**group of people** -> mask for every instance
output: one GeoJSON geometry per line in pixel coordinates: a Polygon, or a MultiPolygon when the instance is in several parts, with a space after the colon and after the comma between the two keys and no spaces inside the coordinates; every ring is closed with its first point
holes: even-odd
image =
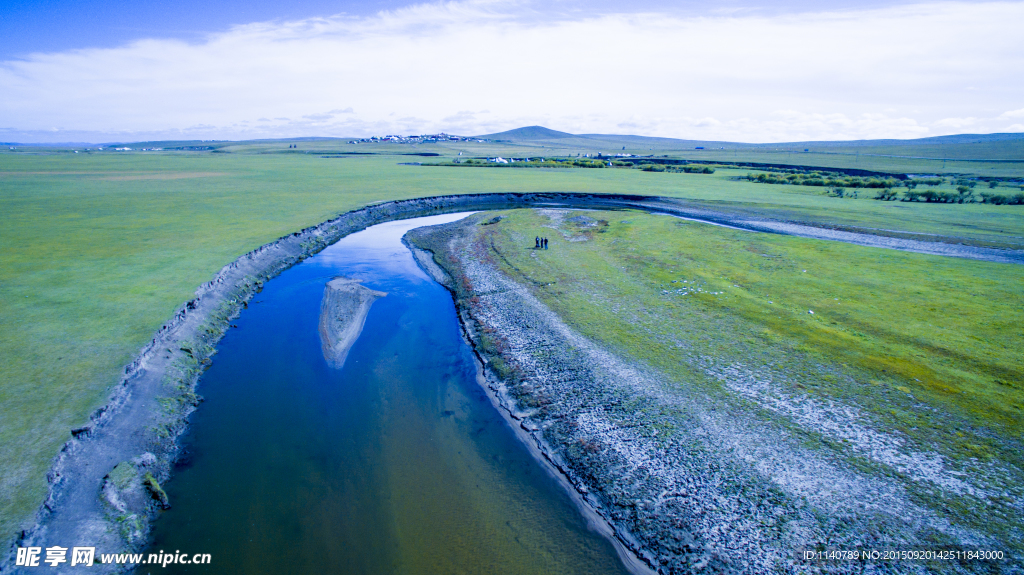
{"type": "Polygon", "coordinates": [[[548,249],[548,238],[535,237],[535,249],[548,249]]]}

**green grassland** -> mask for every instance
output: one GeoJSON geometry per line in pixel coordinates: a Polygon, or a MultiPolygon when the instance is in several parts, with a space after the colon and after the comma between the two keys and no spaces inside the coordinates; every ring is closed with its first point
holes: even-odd
{"type": "Polygon", "coordinates": [[[492,135],[498,141],[517,145],[533,151],[528,155],[560,155],[626,153],[638,155],[652,154],[697,161],[740,162],[868,170],[881,172],[952,175],[967,174],[986,177],[1020,178],[1024,170],[1024,139],[1018,133],[988,136],[951,136],[904,141],[894,140],[871,140],[847,142],[800,142],[776,144],[756,144],[608,135],[572,135],[535,126],[492,135]]]}
{"type": "Polygon", "coordinates": [[[590,153],[632,153],[642,157],[650,154],[694,161],[737,163],[773,164],[866,170],[895,173],[955,175],[970,174],[977,176],[1019,178],[1024,171],[1024,139],[1019,134],[947,136],[914,140],[868,140],[836,142],[801,142],[757,144],[632,136],[598,135],[572,135],[535,126],[491,135],[499,141],[512,143],[532,149],[532,156],[590,153]]]}
{"type": "MultiPolygon", "coordinates": [[[[724,314],[740,322],[742,329],[764,340],[787,339],[822,359],[857,367],[874,378],[909,387],[918,398],[947,410],[959,410],[987,426],[994,424],[1009,438],[1024,424],[1024,357],[1019,352],[1024,342],[1024,266],[972,261],[787,236],[749,232],[639,212],[576,212],[605,222],[593,227],[562,225],[573,241],[551,230],[551,220],[535,211],[513,210],[500,226],[489,228],[512,273],[526,279],[561,316],[648,363],[676,364],[669,349],[639,326],[623,322],[609,308],[591,305],[594,296],[622,302],[636,300],[635,309],[659,310],[671,332],[679,332],[668,318],[684,308],[697,307],[701,314],[724,314]],[[662,293],[682,289],[682,280],[703,290],[683,298],[662,293]],[[531,250],[534,235],[548,235],[550,250],[531,250]]],[[[730,347],[733,342],[707,341],[706,345],[730,347]]],[[[828,396],[837,393],[826,386],[818,391],[828,396]]]]}
{"type": "MultiPolygon", "coordinates": [[[[749,174],[765,172],[718,166],[713,174],[686,174],[659,172],[644,172],[638,177],[613,173],[638,169],[627,167],[594,170],[588,181],[614,182],[621,185],[620,190],[633,193],[687,198],[708,207],[741,215],[805,222],[827,227],[846,228],[865,233],[906,237],[924,241],[949,241],[987,247],[1024,249],[1024,221],[1018,208],[979,204],[927,204],[920,202],[885,202],[874,199],[877,190],[866,188],[857,190],[857,197],[832,198],[825,187],[779,184],[769,185],[746,180],[749,174]]],[[[463,164],[459,166],[429,166],[436,168],[485,171],[526,171],[521,169],[463,164]]],[[[946,183],[926,189],[956,194],[956,186],[946,183]]],[[[1018,188],[1004,187],[994,189],[999,193],[1017,193],[1018,188]]],[[[976,193],[994,191],[982,185],[976,193]]]]}
{"type": "MultiPolygon", "coordinates": [[[[504,271],[528,287],[573,328],[624,357],[654,368],[684,389],[701,388],[707,393],[721,393],[723,384],[695,367],[710,358],[725,366],[741,366],[753,373],[772,373],[771,381],[790,397],[808,395],[821,401],[838,400],[867,414],[876,429],[895,430],[916,450],[940,453],[952,467],[970,475],[990,464],[1024,468],[1020,431],[1024,426],[1024,313],[1024,267],[963,260],[785,236],[749,232],[634,211],[577,211],[566,214],[560,223],[539,210],[511,210],[499,224],[482,228],[504,271]],[[549,237],[550,250],[531,250],[536,235],[549,237]],[[574,215],[592,219],[573,224],[574,215]]],[[[925,486],[911,484],[910,491],[921,503],[956,521],[1005,534],[1020,527],[1011,499],[980,502],[941,500],[925,486]]],[[[1019,498],[1020,486],[1007,486],[1019,498]]]]}
{"type": "MultiPolygon", "coordinates": [[[[932,205],[827,197],[805,186],[763,185],[738,180],[750,170],[719,169],[715,174],[673,174],[624,169],[496,170],[397,165],[426,159],[403,154],[436,152],[441,160],[458,155],[527,155],[533,149],[513,144],[350,145],[338,140],[301,141],[294,150],[284,142],[211,143],[213,150],[201,152],[120,152],[54,148],[22,148],[0,151],[0,349],[0,532],[4,541],[29,520],[45,494],[45,473],[71,428],[81,425],[104,402],[124,367],[173,312],[224,265],[257,246],[350,209],[385,200],[455,193],[557,191],[644,194],[686,198],[711,208],[816,223],[891,229],[964,238],[968,241],[1010,247],[1024,243],[1022,206],[932,205]]],[[[934,257],[923,269],[950,269],[969,293],[1012,292],[1011,271],[978,273],[1016,268],[934,257]]],[[[959,378],[956,385],[978,386],[984,397],[1000,397],[990,383],[959,378]]],[[[806,248],[801,258],[836,258],[836,254],[806,248]]],[[[917,289],[916,277],[907,277],[892,289],[917,289]]],[[[959,360],[949,359],[943,375],[956,372],[959,360]]],[[[928,384],[937,399],[947,392],[938,383],[928,384]]],[[[776,331],[785,333],[787,319],[780,318],[776,331]]],[[[976,353],[1003,353],[986,346],[976,353]]],[[[1000,360],[992,365],[1018,369],[1000,360]]],[[[913,257],[886,251],[890,257],[913,257]]]]}

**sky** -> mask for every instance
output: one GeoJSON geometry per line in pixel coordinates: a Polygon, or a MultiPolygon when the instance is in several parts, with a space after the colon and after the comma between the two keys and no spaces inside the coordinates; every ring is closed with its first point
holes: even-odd
{"type": "Polygon", "coordinates": [[[237,139],[435,133],[478,135],[534,124],[572,133],[605,133],[748,142],[914,138],[961,133],[1024,132],[1024,2],[785,1],[766,4],[751,0],[681,1],[474,0],[446,2],[289,0],[146,2],[114,0],[2,0],[0,14],[0,142],[98,142],[183,139],[237,139]]]}

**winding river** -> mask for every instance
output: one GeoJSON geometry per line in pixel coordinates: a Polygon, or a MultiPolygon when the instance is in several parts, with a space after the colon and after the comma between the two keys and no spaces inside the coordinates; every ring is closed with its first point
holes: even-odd
{"type": "Polygon", "coordinates": [[[182,458],[166,487],[173,506],[155,522],[153,542],[147,552],[210,553],[210,566],[171,565],[160,572],[245,573],[484,573],[625,573],[612,543],[592,529],[560,482],[528,452],[479,385],[472,352],[462,339],[450,294],[419,269],[400,238],[412,228],[457,220],[463,213],[382,223],[347,237],[267,283],[219,344],[219,352],[197,388],[206,401],[192,417],[182,458]],[[341,369],[331,368],[323,357],[317,327],[324,284],[336,275],[361,280],[365,286],[389,294],[373,303],[363,331],[341,369]]]}

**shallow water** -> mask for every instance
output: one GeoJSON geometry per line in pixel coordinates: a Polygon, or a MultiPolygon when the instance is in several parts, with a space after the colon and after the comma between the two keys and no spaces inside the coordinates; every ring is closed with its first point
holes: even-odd
{"type": "Polygon", "coordinates": [[[612,544],[590,529],[562,486],[528,453],[478,385],[471,351],[462,340],[450,295],[421,271],[399,239],[410,228],[460,219],[458,214],[385,223],[350,236],[267,283],[224,338],[197,390],[206,400],[192,417],[183,459],[165,487],[173,506],[156,521],[153,544],[147,552],[211,553],[209,566],[170,565],[158,572],[248,573],[518,573],[624,573],[612,544]],[[364,280],[363,285],[389,294],[372,305],[363,331],[341,370],[330,369],[322,355],[316,326],[325,282],[338,275],[364,280]]]}

